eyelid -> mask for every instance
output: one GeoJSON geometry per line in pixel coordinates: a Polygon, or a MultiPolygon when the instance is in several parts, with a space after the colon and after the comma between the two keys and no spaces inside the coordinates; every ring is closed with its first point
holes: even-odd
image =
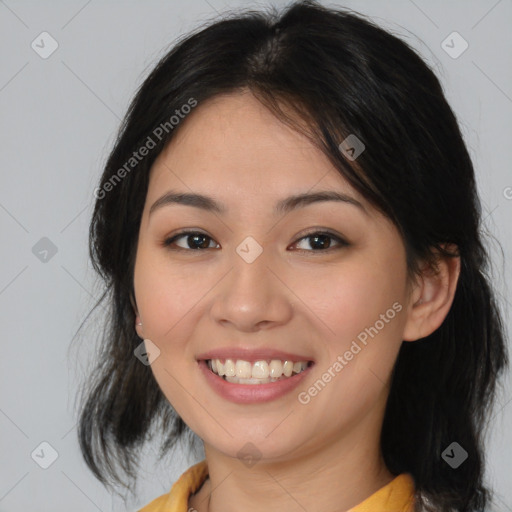
{"type": "Polygon", "coordinates": [[[330,247],[324,250],[311,250],[297,249],[301,252],[316,253],[325,253],[351,245],[344,237],[326,228],[316,227],[309,230],[305,233],[299,235],[299,238],[291,245],[295,245],[300,242],[304,239],[311,237],[314,235],[324,235],[329,237],[336,241],[338,245],[334,247],[330,247]]]}
{"type": "Polygon", "coordinates": [[[169,236],[165,237],[162,243],[165,249],[166,248],[177,251],[201,252],[201,250],[187,249],[181,248],[183,247],[170,248],[170,245],[180,238],[185,238],[192,235],[202,235],[207,238],[217,243],[214,238],[199,229],[185,229],[169,236]]]}
{"type": "MultiPolygon", "coordinates": [[[[320,227],[314,227],[305,232],[301,233],[295,241],[291,245],[295,245],[305,239],[313,236],[314,235],[324,235],[329,237],[336,241],[339,245],[322,250],[316,250],[296,249],[300,252],[317,253],[325,253],[352,245],[344,237],[328,229],[320,227]]],[[[165,238],[162,243],[164,247],[174,251],[199,252],[213,248],[199,249],[194,249],[178,247],[170,248],[171,244],[182,237],[185,238],[192,235],[202,235],[219,245],[214,238],[201,230],[192,228],[193,229],[185,229],[165,238]]]]}

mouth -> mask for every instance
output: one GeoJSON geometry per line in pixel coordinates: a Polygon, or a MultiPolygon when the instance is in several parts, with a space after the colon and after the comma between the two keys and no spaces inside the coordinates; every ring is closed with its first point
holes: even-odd
{"type": "Polygon", "coordinates": [[[225,381],[233,384],[252,385],[266,384],[289,379],[294,377],[305,371],[315,363],[309,360],[295,361],[287,359],[262,359],[253,362],[241,359],[227,359],[205,359],[204,361],[209,371],[221,378],[225,381]]]}

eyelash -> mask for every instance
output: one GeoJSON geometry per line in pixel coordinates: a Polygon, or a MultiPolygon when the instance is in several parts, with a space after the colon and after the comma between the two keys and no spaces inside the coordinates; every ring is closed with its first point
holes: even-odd
{"type": "MultiPolygon", "coordinates": [[[[326,253],[338,249],[349,246],[350,244],[340,237],[328,231],[313,231],[299,238],[293,245],[307,238],[312,238],[316,235],[326,236],[336,241],[339,245],[336,247],[330,247],[327,249],[313,250],[315,249],[308,250],[302,249],[298,249],[299,252],[319,253],[320,252],[326,253]]],[[[195,235],[199,235],[213,241],[213,239],[204,233],[196,231],[190,231],[184,230],[163,241],[163,246],[173,251],[196,252],[196,251],[201,252],[207,249],[194,249],[178,247],[171,248],[171,245],[177,240],[183,237],[195,235]]]]}

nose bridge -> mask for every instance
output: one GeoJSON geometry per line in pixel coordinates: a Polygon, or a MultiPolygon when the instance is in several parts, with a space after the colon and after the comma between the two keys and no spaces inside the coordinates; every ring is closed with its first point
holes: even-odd
{"type": "Polygon", "coordinates": [[[234,252],[229,256],[229,263],[231,271],[219,290],[213,308],[213,313],[216,320],[235,324],[238,329],[252,330],[259,324],[267,322],[283,322],[288,318],[291,311],[291,307],[282,283],[275,277],[275,262],[270,249],[266,249],[252,237],[248,236],[236,247],[234,252]]]}
{"type": "Polygon", "coordinates": [[[248,301],[255,301],[268,300],[265,296],[276,292],[275,287],[270,277],[275,278],[268,268],[272,266],[272,260],[270,248],[264,248],[253,236],[247,236],[235,249],[235,254],[232,254],[231,260],[233,271],[232,281],[230,284],[231,291],[239,295],[246,297],[248,301]]]}

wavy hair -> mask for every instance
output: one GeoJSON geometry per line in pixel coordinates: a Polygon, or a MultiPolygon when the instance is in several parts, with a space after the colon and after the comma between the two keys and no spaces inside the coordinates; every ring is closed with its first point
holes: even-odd
{"type": "Polygon", "coordinates": [[[217,95],[248,90],[284,122],[306,134],[323,151],[344,178],[396,225],[405,243],[409,275],[417,273],[420,259],[435,263],[437,253],[461,256],[461,270],[452,306],[442,325],[429,336],[411,343],[403,343],[395,365],[381,436],[381,447],[385,462],[392,474],[409,472],[415,480],[418,509],[465,512],[484,510],[491,494],[484,484],[484,437],[500,374],[508,363],[504,328],[490,278],[490,260],[484,246],[480,203],[476,188],[474,169],[454,114],[433,71],[409,45],[358,13],[306,1],[292,3],[282,10],[232,12],[181,38],[158,63],[142,84],[131,103],[101,177],[90,228],[90,255],[95,269],[107,288],[102,300],[110,307],[96,369],[85,385],[78,430],[79,443],[87,465],[105,486],[109,479],[124,486],[127,478],[136,479],[140,448],[148,440],[152,425],[165,436],[159,449],[162,458],[189,429],[166,400],[148,366],[142,365],[132,352],[141,342],[134,329],[133,274],[139,226],[147,192],[150,167],[180,126],[163,131],[161,138],[153,137],[156,146],[121,179],[112,180],[152,133],[192,98],[200,103],[217,95]],[[355,134],[367,147],[354,163],[344,157],[338,146],[350,134],[355,134]],[[468,452],[468,460],[454,470],[440,456],[454,440],[468,452]],[[455,244],[458,253],[447,253],[444,244],[455,244]]]}

